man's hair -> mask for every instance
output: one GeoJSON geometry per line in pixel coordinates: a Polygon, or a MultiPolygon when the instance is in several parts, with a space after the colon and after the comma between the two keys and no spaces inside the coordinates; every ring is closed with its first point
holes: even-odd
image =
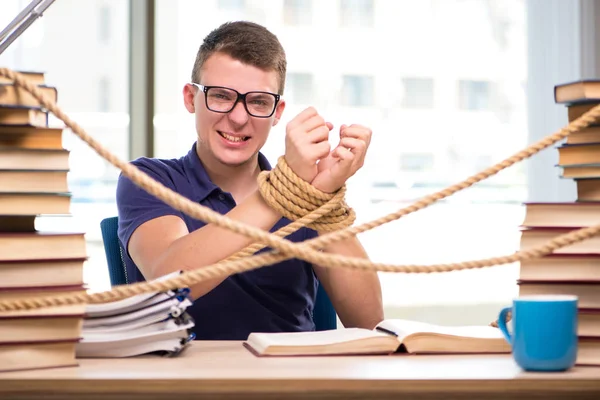
{"type": "Polygon", "coordinates": [[[246,21],[226,22],[207,35],[198,51],[192,72],[192,83],[200,78],[200,72],[205,62],[213,53],[220,52],[226,54],[235,59],[266,71],[277,71],[279,85],[278,94],[283,95],[287,65],[285,52],[277,37],[264,27],[258,24],[246,21]]]}

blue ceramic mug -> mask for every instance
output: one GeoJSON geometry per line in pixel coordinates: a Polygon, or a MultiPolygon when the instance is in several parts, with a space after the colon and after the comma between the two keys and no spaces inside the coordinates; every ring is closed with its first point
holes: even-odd
{"type": "Polygon", "coordinates": [[[512,306],[502,309],[499,315],[498,325],[504,336],[512,348],[513,358],[520,367],[528,371],[564,371],[574,366],[576,361],[578,344],[577,329],[578,313],[577,315],[578,301],[577,296],[559,295],[533,295],[515,298],[512,306]],[[506,324],[506,314],[512,310],[513,331],[511,335],[508,330],[506,324]]]}

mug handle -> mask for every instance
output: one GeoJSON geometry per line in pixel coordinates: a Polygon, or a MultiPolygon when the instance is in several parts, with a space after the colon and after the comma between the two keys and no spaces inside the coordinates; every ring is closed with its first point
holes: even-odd
{"type": "Polygon", "coordinates": [[[498,326],[501,331],[503,334],[507,342],[512,345],[512,337],[510,333],[508,331],[506,324],[506,317],[507,313],[511,311],[513,307],[505,307],[500,311],[498,319],[498,326]]]}

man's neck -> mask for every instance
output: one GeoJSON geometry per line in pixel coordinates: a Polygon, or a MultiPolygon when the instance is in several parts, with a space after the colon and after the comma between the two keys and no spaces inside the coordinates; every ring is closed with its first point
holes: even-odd
{"type": "Polygon", "coordinates": [[[210,180],[224,191],[231,193],[238,204],[240,202],[257,189],[257,178],[260,172],[260,167],[258,161],[258,154],[243,164],[235,166],[226,165],[209,156],[204,156],[200,150],[197,153],[203,165],[210,180]]]}

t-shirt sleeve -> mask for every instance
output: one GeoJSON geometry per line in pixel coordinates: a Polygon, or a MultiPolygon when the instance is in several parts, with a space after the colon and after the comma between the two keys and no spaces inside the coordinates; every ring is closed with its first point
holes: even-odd
{"type": "MultiPolygon", "coordinates": [[[[124,251],[128,252],[128,244],[132,234],[139,226],[148,221],[161,216],[172,215],[178,216],[183,219],[182,213],[147,192],[121,173],[118,179],[116,193],[116,200],[119,220],[118,229],[118,236],[124,251]]],[[[166,169],[161,168],[157,165],[153,165],[143,161],[137,160],[131,163],[152,178],[171,190],[176,191],[172,179],[166,169]]]]}

